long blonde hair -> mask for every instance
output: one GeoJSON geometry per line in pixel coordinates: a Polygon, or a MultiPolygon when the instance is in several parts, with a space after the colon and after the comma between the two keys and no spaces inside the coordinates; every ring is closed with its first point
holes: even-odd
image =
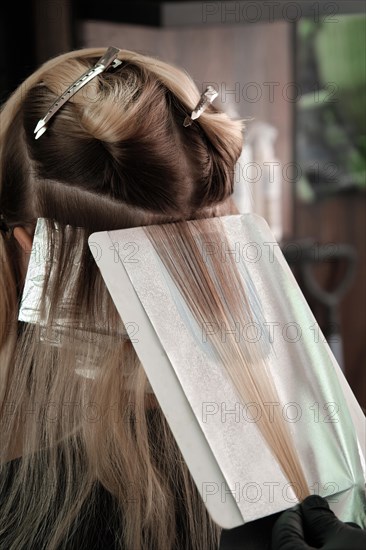
{"type": "MultiPolygon", "coordinates": [[[[220,530],[209,516],[158,404],[150,411],[147,407],[147,378],[105,286],[86,242],[93,231],[169,223],[171,243],[186,238],[186,250],[180,258],[183,275],[191,257],[203,269],[185,221],[237,213],[232,200],[234,167],[242,148],[242,122],[232,120],[212,105],[189,129],[182,122],[198,101],[200,93],[191,78],[181,70],[159,60],[122,49],[119,55],[123,65],[94,79],[56,114],[45,135],[36,141],[32,130],[58,95],[104,53],[104,48],[75,51],[52,59],[31,75],[6,103],[1,114],[0,137],[0,208],[9,226],[21,225],[33,227],[37,218],[46,218],[50,248],[45,279],[39,282],[43,290],[41,324],[25,324],[16,320],[22,289],[19,248],[14,238],[0,237],[0,302],[0,380],[1,464],[0,493],[9,481],[9,458],[12,448],[12,433],[21,433],[22,458],[7,490],[7,498],[0,512],[0,538],[6,548],[67,548],[80,519],[95,511],[100,486],[109,496],[115,542],[127,550],[189,548],[204,550],[217,548],[220,530]],[[94,367],[95,378],[77,375],[77,368],[94,367]]],[[[306,485],[288,434],[280,430],[292,458],[283,466],[291,480],[306,485]]],[[[227,271],[228,283],[221,289],[235,313],[237,299],[229,285],[237,277],[234,266],[227,271]]],[[[217,288],[212,295],[214,315],[220,320],[223,313],[217,288]]],[[[240,353],[231,347],[228,352],[234,360],[233,374],[240,372],[240,353]]],[[[160,254],[165,258],[158,232],[150,233],[160,254]]],[[[201,300],[200,315],[207,313],[208,304],[201,300]]],[[[245,384],[253,389],[255,381],[251,378],[245,384]]],[[[234,378],[240,389],[244,378],[234,378]]],[[[196,280],[189,283],[199,293],[196,280]]],[[[258,398],[274,394],[263,391],[258,398]]]]}

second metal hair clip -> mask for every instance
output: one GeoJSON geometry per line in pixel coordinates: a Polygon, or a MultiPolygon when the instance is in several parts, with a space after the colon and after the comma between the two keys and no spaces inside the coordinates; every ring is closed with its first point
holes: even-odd
{"type": "Polygon", "coordinates": [[[204,111],[214,100],[218,96],[218,92],[211,86],[207,86],[206,90],[202,94],[198,103],[192,112],[190,116],[188,114],[183,123],[183,125],[186,127],[191,125],[193,121],[197,119],[204,111]]]}

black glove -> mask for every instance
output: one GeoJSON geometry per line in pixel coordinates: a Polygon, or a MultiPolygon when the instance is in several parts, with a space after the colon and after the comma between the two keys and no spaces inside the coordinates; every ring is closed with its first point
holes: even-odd
{"type": "Polygon", "coordinates": [[[366,532],[354,523],[342,523],[330,509],[326,500],[319,496],[313,495],[308,497],[300,504],[282,514],[276,522],[272,531],[272,543],[271,550],[310,550],[314,549],[329,550],[366,550],[366,532]]]}

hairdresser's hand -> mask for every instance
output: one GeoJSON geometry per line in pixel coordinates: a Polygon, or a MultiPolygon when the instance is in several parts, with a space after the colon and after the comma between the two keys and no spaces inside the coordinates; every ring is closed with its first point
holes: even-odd
{"type": "Polygon", "coordinates": [[[366,550],[366,532],[354,523],[347,524],[339,520],[330,509],[326,500],[316,495],[308,497],[300,504],[282,514],[273,526],[271,550],[311,550],[315,548],[323,550],[366,550]]]}

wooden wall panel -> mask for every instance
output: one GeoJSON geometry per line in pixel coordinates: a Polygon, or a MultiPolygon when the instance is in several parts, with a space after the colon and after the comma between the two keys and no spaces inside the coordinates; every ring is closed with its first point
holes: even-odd
{"type": "MultiPolygon", "coordinates": [[[[343,346],[345,369],[345,374],[351,387],[359,402],[366,412],[366,338],[365,334],[366,320],[366,250],[365,246],[366,224],[366,195],[361,193],[335,196],[310,204],[295,203],[296,238],[312,237],[317,244],[335,245],[336,250],[337,244],[344,243],[351,244],[356,250],[358,257],[356,276],[351,287],[342,300],[340,310],[340,324],[343,346]]],[[[317,279],[323,288],[331,290],[336,282],[334,278],[335,272],[324,265],[316,271],[317,279]]],[[[304,292],[322,331],[325,323],[325,309],[304,292]]]]}

